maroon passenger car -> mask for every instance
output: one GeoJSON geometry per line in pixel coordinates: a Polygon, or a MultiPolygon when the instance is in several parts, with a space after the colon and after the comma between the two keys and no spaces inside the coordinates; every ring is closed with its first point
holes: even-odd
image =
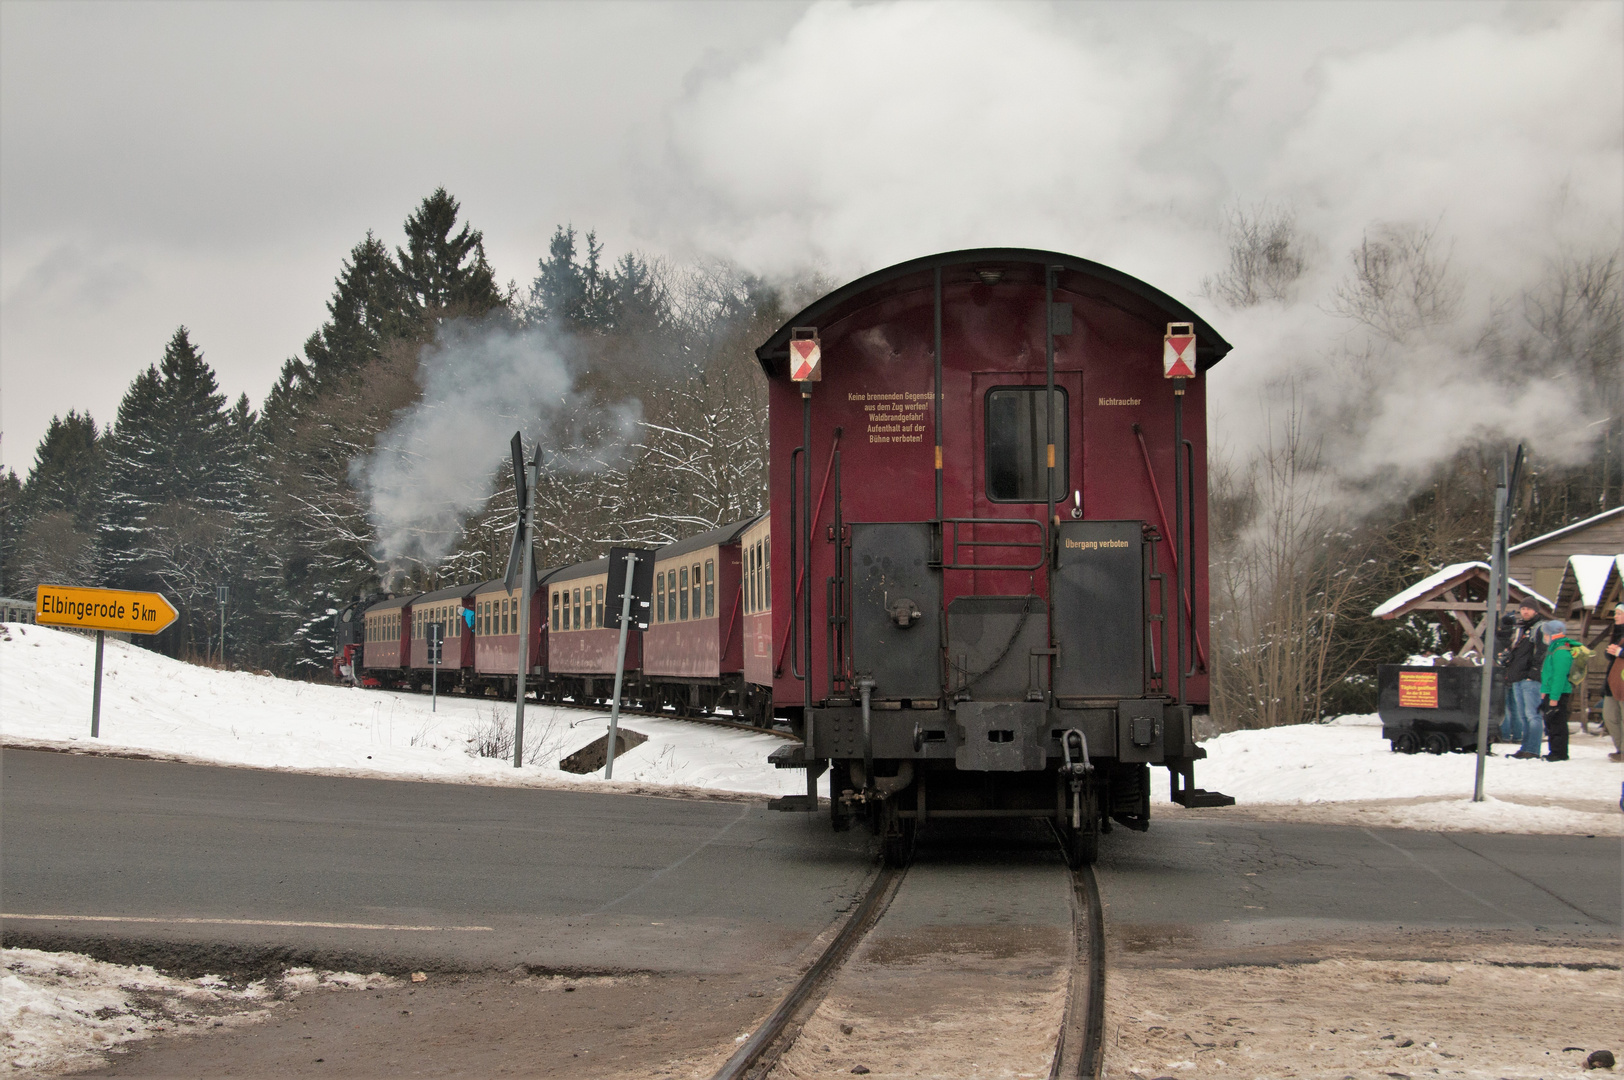
{"type": "Polygon", "coordinates": [[[916,822],[935,816],[1045,816],[1065,830],[1074,861],[1092,861],[1101,829],[1148,827],[1150,764],[1170,768],[1176,797],[1192,806],[1225,798],[1193,789],[1193,716],[1209,703],[1205,380],[1164,378],[1164,338],[1190,329],[1200,375],[1228,353],[1230,345],[1187,307],[1136,278],[1074,256],[1020,248],[954,252],[893,266],[835,290],[795,316],[757,351],[769,379],[771,524],[775,702],[806,739],[776,763],[808,769],[808,782],[829,768],[836,828],[862,816],[886,837],[888,856],[904,856],[916,822]],[[820,342],[821,382],[792,381],[789,344],[796,337],[820,342]]]}
{"type": "MultiPolygon", "coordinates": [[[[559,569],[549,577],[545,587],[548,596],[546,649],[549,695],[572,698],[576,703],[600,701],[612,697],[620,632],[603,627],[609,559],[604,558],[559,569]]],[[[635,683],[642,659],[641,632],[632,629],[628,635],[625,669],[629,683],[635,683]]]]}
{"type": "MultiPolygon", "coordinates": [[[[499,696],[509,696],[515,693],[522,636],[519,631],[521,587],[508,588],[501,579],[479,585],[472,595],[475,616],[473,668],[473,683],[494,689],[499,696]]],[[[543,584],[559,567],[540,571],[536,576],[537,585],[530,599],[527,676],[545,674],[547,623],[545,609],[548,594],[543,584]]],[[[529,690],[541,690],[540,684],[531,684],[529,690]]]]}
{"type": "Polygon", "coordinates": [[[738,716],[764,725],[769,719],[770,693],[746,683],[743,674],[744,647],[740,563],[740,536],[757,518],[718,527],[659,549],[655,554],[653,616],[642,641],[642,675],[652,701],[685,712],[711,713],[721,706],[738,716]]]}
{"type": "Polygon", "coordinates": [[[381,686],[396,686],[404,682],[408,676],[409,634],[413,596],[403,596],[385,599],[366,608],[363,617],[364,635],[361,668],[356,674],[356,681],[362,685],[381,686]]]}

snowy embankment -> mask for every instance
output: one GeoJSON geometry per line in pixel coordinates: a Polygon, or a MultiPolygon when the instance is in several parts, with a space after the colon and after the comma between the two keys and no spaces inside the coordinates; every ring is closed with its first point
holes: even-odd
{"type": "MultiPolygon", "coordinates": [[[[1624,818],[1619,805],[1624,766],[1606,760],[1613,744],[1603,735],[1572,734],[1569,761],[1518,760],[1492,754],[1485,760],[1485,802],[1472,803],[1476,764],[1475,754],[1396,754],[1381,736],[1381,719],[1372,714],[1343,717],[1327,723],[1227,733],[1202,743],[1209,756],[1195,765],[1196,786],[1236,796],[1239,804],[1232,813],[1291,820],[1450,831],[1624,835],[1624,818]]],[[[1169,790],[1166,770],[1153,770],[1153,799],[1166,803],[1169,790]]],[[[1496,744],[1502,754],[1517,750],[1515,745],[1496,744]]]]}
{"type": "Polygon", "coordinates": [[[213,975],[190,979],[167,976],[147,966],[126,966],[100,962],[80,954],[6,949],[0,962],[0,1046],[7,1069],[49,1075],[94,1067],[105,1062],[105,1053],[151,1036],[235,1027],[264,1018],[270,1008],[301,994],[317,990],[370,989],[395,985],[397,980],[377,973],[366,976],[291,968],[278,978],[234,986],[213,975]]]}
{"type": "MultiPolygon", "coordinates": [[[[584,710],[537,705],[526,709],[526,766],[512,768],[510,743],[512,703],[446,694],[434,713],[428,696],[343,688],[202,668],[110,640],[107,645],[100,739],[89,738],[92,639],[41,627],[6,624],[0,630],[0,735],[6,745],[140,753],[170,759],[343,775],[544,787],[568,786],[651,793],[680,790],[717,797],[803,792],[804,773],[772,769],[766,757],[784,742],[775,736],[668,719],[629,715],[625,725],[649,737],[617,760],[613,782],[561,771],[559,760],[605,734],[606,717],[584,710]],[[501,757],[479,756],[494,743],[501,757]]],[[[1203,743],[1210,757],[1196,765],[1196,785],[1236,796],[1241,805],[1225,814],[1415,828],[1504,832],[1620,834],[1619,796],[1624,767],[1606,761],[1607,739],[1574,734],[1568,763],[1488,758],[1485,803],[1471,803],[1475,759],[1470,755],[1393,755],[1373,715],[1321,724],[1229,733],[1203,743]]],[[[1152,771],[1157,813],[1170,812],[1166,771],[1152,771]]]]}
{"type": "Polygon", "coordinates": [[[560,760],[606,734],[607,714],[580,709],[530,705],[526,710],[525,766],[512,767],[512,702],[442,694],[435,712],[429,696],[312,684],[245,672],[219,671],[173,660],[115,640],[106,643],[99,739],[89,737],[94,639],[39,626],[0,623],[0,738],[6,746],[143,754],[173,760],[353,776],[544,787],[583,786],[622,791],[697,789],[714,794],[804,794],[804,773],[773,769],[766,758],[785,741],[774,735],[640,715],[625,715],[623,724],[649,738],[616,759],[612,783],[598,773],[576,776],[557,767],[560,760]]]}

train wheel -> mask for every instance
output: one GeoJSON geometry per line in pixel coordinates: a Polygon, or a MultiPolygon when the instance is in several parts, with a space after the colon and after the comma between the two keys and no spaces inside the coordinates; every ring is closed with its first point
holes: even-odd
{"type": "Polygon", "coordinates": [[[1450,752],[1452,745],[1450,738],[1441,732],[1432,732],[1427,735],[1424,746],[1429,754],[1440,755],[1450,752]]]}
{"type": "Polygon", "coordinates": [[[884,814],[886,824],[882,838],[882,857],[885,865],[898,868],[906,866],[912,857],[916,830],[915,818],[898,818],[893,811],[889,810],[884,814]]]}
{"type": "Polygon", "coordinates": [[[1407,754],[1415,754],[1420,748],[1420,741],[1417,735],[1412,731],[1404,731],[1392,743],[1393,749],[1397,752],[1407,754]]]}
{"type": "Polygon", "coordinates": [[[1093,865],[1098,859],[1100,833],[1097,819],[1080,829],[1066,828],[1063,833],[1068,864],[1071,868],[1076,869],[1093,865]]]}

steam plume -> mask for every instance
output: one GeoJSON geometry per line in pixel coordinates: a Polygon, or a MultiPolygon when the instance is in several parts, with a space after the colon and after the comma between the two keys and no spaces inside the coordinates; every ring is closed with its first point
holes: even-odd
{"type": "Polygon", "coordinates": [[[442,325],[433,343],[423,349],[418,363],[422,400],[400,413],[378,440],[374,452],[352,464],[352,478],[365,493],[381,556],[391,564],[409,560],[432,565],[449,554],[460,538],[464,521],[484,506],[507,465],[507,446],[515,429],[541,442],[549,468],[589,472],[615,462],[630,444],[642,415],[637,399],[603,404],[578,390],[565,341],[542,328],[516,326],[499,317],[479,321],[455,320],[442,325]]]}

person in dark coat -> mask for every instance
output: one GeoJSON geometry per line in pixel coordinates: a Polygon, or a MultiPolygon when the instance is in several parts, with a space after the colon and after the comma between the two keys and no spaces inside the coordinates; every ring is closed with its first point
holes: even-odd
{"type": "Polygon", "coordinates": [[[1505,641],[1500,660],[1505,667],[1506,705],[1501,734],[1506,741],[1520,741],[1521,747],[1514,756],[1532,758],[1540,757],[1543,729],[1543,722],[1538,708],[1540,700],[1539,681],[1545,649],[1538,632],[1540,621],[1539,611],[1525,600],[1518,609],[1518,620],[1505,641]]]}
{"type": "Polygon", "coordinates": [[[1624,658],[1624,601],[1615,605],[1608,641],[1601,651],[1605,666],[1605,677],[1601,703],[1603,724],[1615,747],[1615,751],[1609,754],[1609,760],[1615,762],[1624,761],[1624,699],[1624,658]]]}

